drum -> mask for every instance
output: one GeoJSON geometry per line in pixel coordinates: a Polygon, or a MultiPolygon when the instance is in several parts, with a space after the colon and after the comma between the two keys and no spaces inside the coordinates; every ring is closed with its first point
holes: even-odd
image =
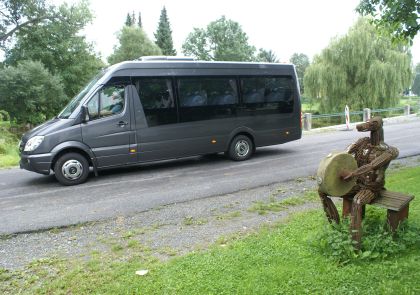
{"type": "Polygon", "coordinates": [[[317,182],[320,190],[330,196],[338,197],[344,195],[350,191],[352,187],[356,185],[356,180],[354,177],[353,179],[344,181],[341,177],[343,174],[353,172],[358,168],[357,163],[353,156],[345,152],[335,152],[337,151],[331,153],[321,161],[317,173],[317,182]]]}

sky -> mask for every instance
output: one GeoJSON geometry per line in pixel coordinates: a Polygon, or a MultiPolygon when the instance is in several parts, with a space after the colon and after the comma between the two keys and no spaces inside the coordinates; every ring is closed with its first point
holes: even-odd
{"type": "MultiPolygon", "coordinates": [[[[332,38],[344,35],[360,16],[354,11],[360,0],[276,0],[241,1],[235,0],[213,0],[209,1],[173,0],[122,0],[114,1],[90,0],[90,7],[95,17],[92,23],[84,31],[88,41],[93,42],[96,50],[104,60],[113,52],[113,48],[117,43],[116,34],[121,28],[125,22],[127,13],[134,11],[137,16],[141,11],[143,28],[152,40],[158,25],[161,8],[166,7],[171,26],[174,43],[178,55],[182,55],[181,48],[183,43],[194,27],[205,28],[207,24],[223,16],[239,23],[249,39],[249,43],[257,48],[272,49],[281,62],[288,62],[293,53],[304,53],[312,60],[314,55],[320,53],[330,42],[332,38]]],[[[413,59],[413,64],[420,62],[420,33],[414,40],[412,49],[413,59]]],[[[63,0],[51,0],[58,5],[63,0]]],[[[79,2],[76,0],[67,0],[68,3],[79,2]]]]}

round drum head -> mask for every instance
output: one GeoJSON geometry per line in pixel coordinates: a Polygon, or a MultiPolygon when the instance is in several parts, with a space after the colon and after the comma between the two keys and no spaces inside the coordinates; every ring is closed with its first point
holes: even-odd
{"type": "Polygon", "coordinates": [[[328,195],[337,197],[342,196],[349,192],[352,187],[356,185],[356,180],[354,179],[347,181],[341,180],[340,175],[344,172],[353,172],[358,168],[356,160],[349,154],[345,152],[332,152],[325,158],[321,161],[317,173],[317,180],[320,191],[324,192],[328,195]]]}

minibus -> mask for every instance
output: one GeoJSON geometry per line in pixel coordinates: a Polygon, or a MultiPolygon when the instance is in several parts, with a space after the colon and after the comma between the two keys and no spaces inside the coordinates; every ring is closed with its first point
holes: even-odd
{"type": "Polygon", "coordinates": [[[208,62],[176,57],[151,57],[133,61],[127,61],[108,67],[99,74],[54,118],[24,134],[19,145],[21,168],[47,175],[53,172],[57,180],[64,185],[73,185],[83,183],[91,171],[97,175],[100,170],[117,167],[135,165],[148,162],[224,152],[232,161],[248,160],[258,147],[280,144],[301,138],[301,111],[299,87],[295,69],[292,64],[229,62],[208,62]]]}

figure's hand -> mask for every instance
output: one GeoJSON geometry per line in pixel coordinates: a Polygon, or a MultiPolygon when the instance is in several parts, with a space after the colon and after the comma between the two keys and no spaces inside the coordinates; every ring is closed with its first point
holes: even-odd
{"type": "Polygon", "coordinates": [[[350,181],[354,176],[355,175],[351,172],[347,171],[344,171],[340,173],[340,178],[345,181],[350,181]]]}

